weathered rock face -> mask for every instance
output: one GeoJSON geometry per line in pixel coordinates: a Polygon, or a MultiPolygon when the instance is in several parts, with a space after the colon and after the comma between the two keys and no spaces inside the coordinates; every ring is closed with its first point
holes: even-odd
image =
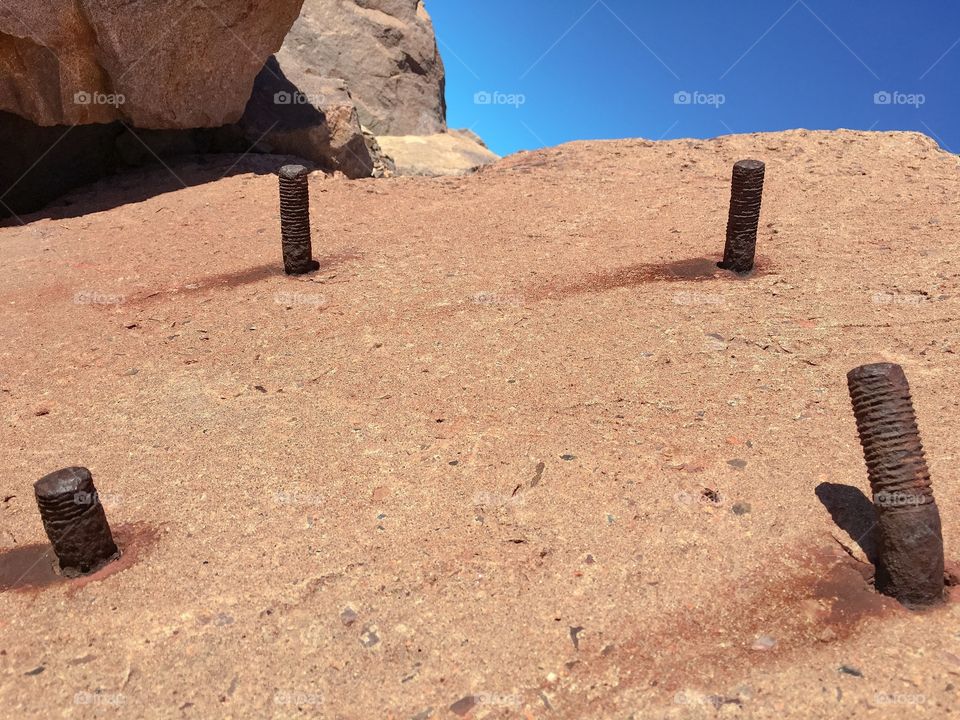
{"type": "Polygon", "coordinates": [[[455,176],[467,174],[482,166],[495,162],[500,157],[488,149],[476,134],[468,130],[451,130],[447,132],[426,136],[381,136],[377,138],[384,153],[391,158],[395,166],[395,174],[400,175],[427,176],[455,176]]]}
{"type": "Polygon", "coordinates": [[[299,12],[302,0],[77,0],[34,0],[0,4],[0,110],[14,113],[43,126],[101,123],[122,120],[142,129],[217,127],[238,121],[244,111],[255,79],[266,58],[278,49],[299,12]]]}
{"type": "Polygon", "coordinates": [[[302,13],[285,41],[278,58],[291,81],[298,85],[309,75],[344,79],[357,106],[361,122],[376,135],[425,135],[442,132],[446,129],[445,76],[431,20],[421,0],[305,0],[302,13]]]}
{"type": "Polygon", "coordinates": [[[311,76],[304,78],[298,86],[292,84],[275,58],[271,58],[256,79],[253,93],[238,127],[259,152],[298,155],[327,170],[341,171],[351,178],[368,177],[373,173],[374,163],[366,144],[354,104],[343,81],[311,76]]]}

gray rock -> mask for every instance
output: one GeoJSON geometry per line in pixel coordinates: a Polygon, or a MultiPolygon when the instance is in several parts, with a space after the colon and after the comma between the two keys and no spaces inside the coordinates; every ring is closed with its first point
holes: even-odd
{"type": "Polygon", "coordinates": [[[257,151],[299,156],[327,170],[339,170],[351,178],[370,177],[374,170],[374,161],[366,144],[355,106],[343,81],[316,76],[305,76],[295,85],[286,77],[285,70],[275,58],[270,58],[256,79],[253,92],[238,126],[250,143],[257,143],[257,151]]]}
{"type": "Polygon", "coordinates": [[[344,79],[357,106],[361,122],[376,135],[429,135],[446,130],[445,75],[431,20],[421,0],[306,0],[301,13],[277,56],[292,81],[300,86],[309,75],[344,79]]]}

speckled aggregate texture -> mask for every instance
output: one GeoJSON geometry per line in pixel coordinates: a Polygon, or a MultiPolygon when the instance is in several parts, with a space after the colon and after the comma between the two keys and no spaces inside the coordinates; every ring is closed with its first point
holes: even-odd
{"type": "Polygon", "coordinates": [[[712,140],[584,142],[509,157],[471,177],[349,181],[314,173],[309,189],[320,273],[288,278],[280,261],[276,170],[290,158],[246,158],[220,181],[235,159],[173,166],[185,190],[163,170],[119,177],[70,198],[69,204],[0,228],[0,467],[0,551],[27,555],[47,543],[30,485],[57,467],[89,467],[124,557],[113,572],[0,593],[0,704],[6,717],[641,718],[824,718],[949,717],[958,710],[960,615],[954,602],[917,614],[871,590],[873,505],[846,384],[848,369],[880,360],[902,364],[908,376],[942,515],[947,561],[960,557],[957,413],[960,162],[917,134],[797,131],[712,140]],[[757,267],[747,279],[719,269],[729,208],[731,165],[744,157],[763,159],[767,168],[757,267]]]}

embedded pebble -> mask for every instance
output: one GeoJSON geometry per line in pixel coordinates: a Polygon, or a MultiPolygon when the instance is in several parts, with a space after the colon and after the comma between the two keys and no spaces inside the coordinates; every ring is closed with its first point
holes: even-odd
{"type": "Polygon", "coordinates": [[[449,708],[452,712],[459,716],[464,716],[472,710],[477,705],[477,700],[472,695],[468,695],[453,703],[449,708]]]}

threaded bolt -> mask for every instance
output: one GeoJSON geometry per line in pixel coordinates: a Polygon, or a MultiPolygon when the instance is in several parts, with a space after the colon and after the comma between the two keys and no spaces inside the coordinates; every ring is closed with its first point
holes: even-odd
{"type": "Polygon", "coordinates": [[[944,554],[940,515],[935,501],[907,380],[901,366],[889,363],[879,363],[858,367],[848,373],[848,385],[878,517],[878,560],[876,572],[876,585],[879,591],[913,609],[930,606],[944,601],[944,554]]]}
{"type": "Polygon", "coordinates": [[[119,552],[113,538],[89,470],[81,467],[71,467],[46,475],[34,484],[35,493],[43,525],[56,553],[63,574],[70,577],[93,572],[117,557],[119,552]]]}
{"type": "Polygon", "coordinates": [[[298,165],[288,165],[281,168],[279,175],[282,246],[285,272],[290,275],[305,274],[319,269],[319,263],[312,259],[312,251],[309,206],[309,171],[305,167],[298,165]]]}
{"type": "Polygon", "coordinates": [[[733,167],[731,198],[724,257],[719,267],[741,274],[750,273],[754,267],[757,237],[761,209],[765,170],[765,165],[761,160],[739,160],[733,167]]]}

